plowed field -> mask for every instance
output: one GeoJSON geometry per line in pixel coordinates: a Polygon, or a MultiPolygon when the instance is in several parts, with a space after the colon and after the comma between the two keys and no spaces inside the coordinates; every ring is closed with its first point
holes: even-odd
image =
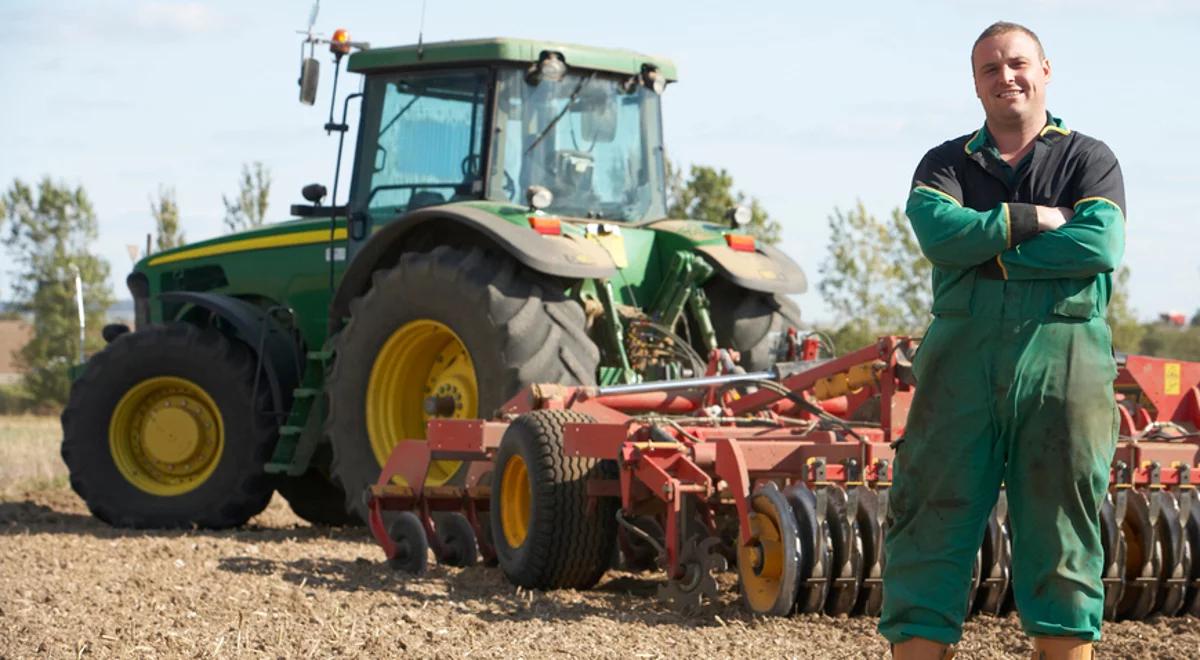
{"type": "MultiPolygon", "coordinates": [[[[6,495],[0,502],[0,658],[49,657],[489,657],[727,657],[880,658],[887,647],[873,632],[874,619],[803,616],[781,619],[754,619],[741,609],[731,576],[724,581],[728,589],[713,611],[688,618],[661,607],[653,597],[656,575],[613,573],[593,591],[544,593],[515,590],[495,568],[435,568],[421,578],[391,572],[363,529],[314,528],[296,518],[279,497],[244,529],[225,531],[146,532],[114,529],[91,518],[82,502],[69,490],[60,486],[6,495]]],[[[1100,650],[1104,657],[1185,658],[1200,653],[1200,620],[1179,618],[1109,624],[1100,650]]],[[[979,617],[968,623],[959,658],[1021,657],[1026,647],[1015,618],[979,617]]]]}

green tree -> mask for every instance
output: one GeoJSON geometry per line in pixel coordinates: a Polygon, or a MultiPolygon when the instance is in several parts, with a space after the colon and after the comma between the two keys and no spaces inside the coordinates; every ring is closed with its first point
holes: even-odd
{"type": "Polygon", "coordinates": [[[1130,269],[1126,266],[1121,266],[1113,276],[1113,289],[1107,311],[1107,320],[1111,328],[1114,348],[1118,351],[1131,353],[1139,350],[1142,341],[1147,332],[1147,328],[1138,322],[1135,310],[1130,306],[1128,291],[1128,284],[1130,277],[1130,269]]]}
{"type": "Polygon", "coordinates": [[[886,334],[920,334],[928,323],[931,300],[930,278],[931,265],[921,252],[907,218],[900,209],[894,209],[888,220],[882,222],[868,212],[859,201],[853,209],[846,211],[836,208],[828,220],[830,234],[828,255],[818,269],[822,276],[817,289],[834,314],[835,325],[828,331],[840,352],[855,350],[886,334]]]}
{"type": "Polygon", "coordinates": [[[756,198],[748,197],[741,191],[733,192],[733,177],[725,170],[696,164],[690,167],[688,179],[684,182],[680,168],[668,160],[667,171],[668,203],[668,217],[687,218],[718,224],[729,224],[725,216],[732,207],[740,205],[747,206],[751,212],[751,219],[746,227],[746,231],[765,243],[774,244],[779,241],[781,228],[778,222],[772,219],[756,198]]]}
{"type": "Polygon", "coordinates": [[[150,209],[155,221],[156,232],[155,247],[158,252],[182,245],[186,241],[180,227],[179,212],[174,188],[160,185],[157,196],[150,198],[150,209]]]}
{"type": "Polygon", "coordinates": [[[47,176],[34,188],[17,179],[4,195],[4,216],[8,224],[5,235],[5,242],[16,270],[12,288],[15,308],[33,317],[33,339],[17,353],[19,360],[27,370],[23,386],[35,399],[44,404],[65,404],[69,388],[68,367],[78,359],[78,313],[76,304],[75,275],[79,274],[82,283],[86,325],[90,332],[86,348],[88,352],[98,349],[101,343],[99,332],[107,310],[114,301],[108,285],[109,264],[89,250],[97,237],[97,220],[84,189],[54,182],[47,176]]]}
{"type": "Polygon", "coordinates": [[[269,170],[259,160],[249,164],[243,164],[238,193],[234,200],[222,195],[225,212],[224,222],[230,233],[260,226],[264,223],[269,200],[270,187],[272,182],[269,170]]]}

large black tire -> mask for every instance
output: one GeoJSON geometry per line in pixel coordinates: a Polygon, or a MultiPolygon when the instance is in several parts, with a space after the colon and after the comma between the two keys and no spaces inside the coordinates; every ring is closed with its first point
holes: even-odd
{"type": "Polygon", "coordinates": [[[775,363],[786,359],[786,334],[789,327],[800,328],[800,308],[784,294],[771,294],[743,289],[718,276],[711,279],[704,287],[710,303],[712,322],[719,346],[738,350],[741,355],[740,365],[750,372],[770,369],[775,363]]]}
{"type": "Polygon", "coordinates": [[[276,489],[286,500],[294,513],[301,518],[315,525],[344,526],[360,526],[364,523],[355,515],[345,509],[345,493],[317,468],[313,467],[301,476],[281,476],[276,481],[276,489]]]}
{"type": "MultiPolygon", "coordinates": [[[[211,328],[200,328],[187,323],[173,323],[121,335],[89,360],[81,377],[72,385],[69,400],[61,418],[64,432],[62,456],[70,472],[70,483],[95,516],[115,526],[145,528],[191,527],[222,528],[240,525],[264,509],[272,493],[272,483],[262,469],[272,452],[277,434],[268,417],[268,392],[264,382],[254,391],[256,362],[249,348],[211,328]],[[155,389],[166,378],[188,381],[213,402],[223,433],[222,448],[210,457],[199,459],[212,470],[192,477],[192,489],[178,494],[152,492],[161,486],[170,488],[173,477],[164,473],[149,474],[138,467],[152,464],[144,444],[150,435],[146,430],[164,414],[158,406],[178,405],[167,385],[155,389]],[[135,433],[111,437],[110,427],[119,406],[142,415],[141,438],[135,433]],[[138,387],[160,393],[140,408],[134,405],[138,387]],[[141,459],[128,459],[140,451],[141,459]],[[117,446],[130,448],[124,455],[117,446]]],[[[198,431],[200,426],[184,420],[182,432],[198,431]]],[[[160,443],[177,442],[177,437],[159,432],[160,443]]]]}
{"type": "Polygon", "coordinates": [[[404,254],[394,268],[376,272],[370,290],[350,304],[351,319],[336,339],[334,360],[326,385],[329,413],[325,428],[333,449],[332,478],[345,492],[347,509],[365,520],[367,513],[364,491],[377,480],[383,463],[372,447],[367,424],[367,392],[376,358],[394,332],[413,321],[432,321],[450,329],[462,343],[472,363],[477,391],[477,410],[459,410],[455,416],[486,418],[524,387],[533,383],[594,384],[600,352],[586,334],[583,307],[564,295],[562,284],[527,270],[508,257],[476,249],[441,246],[430,251],[404,254]]]}
{"type": "Polygon", "coordinates": [[[543,589],[573,588],[586,589],[595,585],[609,568],[616,542],[616,498],[599,498],[594,507],[590,507],[586,488],[588,479],[610,477],[612,462],[566,456],[563,450],[563,428],[565,424],[595,421],[588,416],[568,410],[539,410],[518,417],[507,429],[496,454],[490,512],[493,539],[500,567],[512,584],[526,588],[543,589]],[[518,492],[510,492],[513,480],[505,479],[511,464],[516,464],[516,471],[524,470],[528,481],[528,509],[526,514],[523,534],[506,527],[506,509],[523,500],[518,492]]]}

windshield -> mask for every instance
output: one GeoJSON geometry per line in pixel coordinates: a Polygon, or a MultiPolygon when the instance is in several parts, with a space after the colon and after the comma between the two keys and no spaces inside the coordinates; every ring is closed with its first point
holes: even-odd
{"type": "Polygon", "coordinates": [[[592,72],[571,72],[558,81],[543,80],[535,86],[526,81],[524,69],[504,69],[498,72],[496,130],[488,197],[524,205],[526,187],[540,184],[553,192],[553,201],[547,212],[568,216],[634,221],[660,218],[666,216],[663,154],[659,96],[639,83],[628,92],[622,91],[623,77],[592,72]]]}

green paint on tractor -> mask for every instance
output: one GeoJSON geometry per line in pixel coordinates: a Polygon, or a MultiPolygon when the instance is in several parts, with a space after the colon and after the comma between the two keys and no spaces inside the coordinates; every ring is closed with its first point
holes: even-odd
{"type": "MultiPolygon", "coordinates": [[[[375,480],[390,448],[423,430],[426,419],[487,417],[523,387],[535,383],[604,384],[700,375],[721,348],[739,351],[744,368],[761,369],[784,357],[800,312],[785,295],[805,290],[804,273],[774,247],[747,241],[738,227],[668,218],[660,106],[677,74],[673,62],[628,51],[513,39],[482,39],[365,50],[349,55],[346,43],[331,43],[334,63],[362,76],[361,94],[333,95],[327,130],[337,134],[353,173],[328,202],[324,186],[307,186],[293,219],[148,255],[127,278],[135,299],[136,329],[111,329],[111,344],[82,368],[64,418],[64,446],[74,485],[97,515],[117,525],[238,525],[262,508],[277,488],[300,515],[316,522],[344,522],[364,515],[362,491],[375,480]],[[155,497],[111,468],[115,446],[136,459],[144,434],[161,447],[191,433],[201,438],[208,419],[222,419],[225,448],[207,481],[174,497],[155,497]],[[163,376],[183,380],[212,395],[214,411],[174,416],[170,438],[148,425],[175,404],[168,386],[130,408],[120,394],[163,376]],[[105,421],[119,415],[130,437],[114,438],[105,421]],[[358,126],[345,125],[349,104],[359,104],[358,126]],[[213,394],[234,391],[236,406],[213,394]],[[90,419],[86,429],[69,419],[90,419]]],[[[183,470],[187,457],[136,481],[168,492],[172,470],[183,470]]],[[[447,480],[461,479],[450,462],[439,468],[447,480]]],[[[318,67],[306,60],[302,80],[318,67]]]]}

